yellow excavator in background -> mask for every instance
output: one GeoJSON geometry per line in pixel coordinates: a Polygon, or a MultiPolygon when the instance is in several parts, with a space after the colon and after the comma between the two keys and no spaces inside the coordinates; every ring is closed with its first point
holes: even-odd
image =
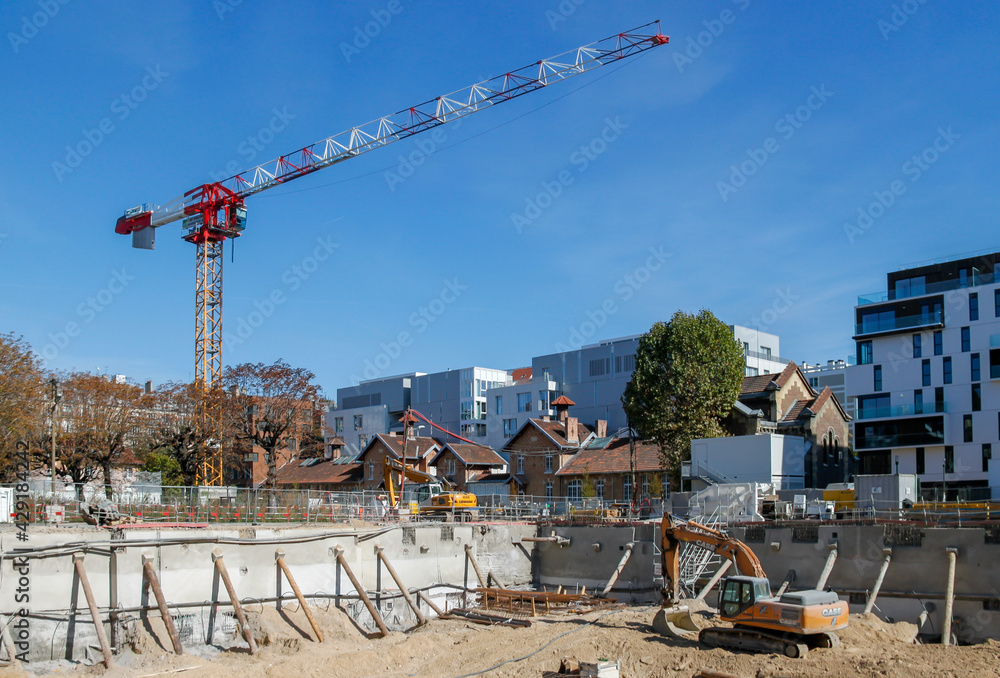
{"type": "Polygon", "coordinates": [[[454,518],[463,521],[478,519],[477,496],[471,493],[446,490],[440,479],[430,474],[420,471],[393,459],[386,457],[383,464],[384,485],[389,497],[389,505],[396,508],[398,495],[395,482],[395,474],[404,474],[409,484],[404,483],[404,494],[400,507],[410,507],[411,514],[448,519],[454,518]]]}
{"type": "Polygon", "coordinates": [[[836,593],[814,590],[787,592],[778,597],[772,596],[770,584],[758,558],[746,544],[724,533],[690,521],[685,522],[666,513],[661,524],[662,567],[665,605],[654,618],[653,627],[662,634],[692,639],[694,632],[704,645],[734,650],[782,653],[792,658],[804,656],[811,647],[833,648],[841,644],[836,632],[848,626],[848,602],[840,600],[836,593]],[[719,619],[734,626],[700,628],[691,613],[708,607],[699,600],[681,600],[680,595],[680,548],[682,543],[696,543],[732,561],[739,573],[722,580],[719,599],[719,619]]]}

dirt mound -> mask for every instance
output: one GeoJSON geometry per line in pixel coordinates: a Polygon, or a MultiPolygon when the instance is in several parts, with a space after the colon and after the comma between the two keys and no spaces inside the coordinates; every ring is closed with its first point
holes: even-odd
{"type": "Polygon", "coordinates": [[[875,614],[870,614],[851,615],[848,628],[839,632],[842,642],[849,645],[862,646],[869,646],[875,643],[883,644],[891,643],[914,644],[919,629],[916,624],[904,622],[889,623],[878,618],[875,614]]]}

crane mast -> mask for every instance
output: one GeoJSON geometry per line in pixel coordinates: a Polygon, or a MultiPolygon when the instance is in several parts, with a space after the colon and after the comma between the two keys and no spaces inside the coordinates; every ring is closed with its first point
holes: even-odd
{"type": "MultiPolygon", "coordinates": [[[[316,142],[218,182],[204,184],[163,205],[145,203],[127,210],[117,221],[115,232],[133,237],[133,248],[154,249],[155,229],[183,219],[183,239],[196,245],[195,381],[207,389],[222,383],[222,336],[223,242],[241,236],[246,224],[246,198],[250,196],[485,109],[668,43],[668,38],[660,33],[658,20],[623,33],[618,34],[424,102],[316,142]]],[[[200,479],[205,484],[222,484],[221,451],[200,479]]]]}

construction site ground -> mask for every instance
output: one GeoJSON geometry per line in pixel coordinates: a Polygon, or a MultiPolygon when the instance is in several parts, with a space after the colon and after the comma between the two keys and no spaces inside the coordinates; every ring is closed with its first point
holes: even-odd
{"type": "MultiPolygon", "coordinates": [[[[117,665],[107,672],[104,667],[61,664],[44,667],[63,675],[100,675],[125,678],[178,675],[187,678],[233,675],[243,678],[270,677],[457,677],[479,675],[498,677],[542,676],[545,671],[558,671],[562,657],[573,657],[580,661],[621,660],[621,676],[694,676],[704,669],[750,678],[779,677],[849,677],[1000,676],[1000,643],[993,641],[975,646],[914,645],[915,626],[906,623],[888,624],[873,616],[851,616],[851,626],[841,633],[842,648],[811,650],[805,658],[791,659],[777,655],[738,653],[701,647],[695,643],[656,635],[650,626],[656,607],[623,607],[580,614],[561,612],[533,619],[531,628],[476,625],[460,619],[435,620],[407,633],[395,632],[384,638],[367,638],[343,612],[332,606],[315,608],[316,617],[327,638],[321,645],[313,641],[305,614],[293,604],[280,612],[273,606],[248,610],[260,650],[252,657],[239,637],[228,650],[192,645],[188,656],[174,656],[158,619],[135,624],[128,635],[126,649],[116,657],[117,665]]],[[[15,676],[19,672],[8,669],[3,675],[15,676]]]]}

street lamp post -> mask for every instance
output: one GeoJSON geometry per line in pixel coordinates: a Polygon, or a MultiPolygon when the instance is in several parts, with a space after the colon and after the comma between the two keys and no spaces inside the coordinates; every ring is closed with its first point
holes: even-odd
{"type": "Polygon", "coordinates": [[[51,492],[54,499],[55,491],[56,469],[57,431],[57,424],[58,404],[62,396],[57,380],[53,377],[50,381],[52,402],[51,407],[51,459],[50,463],[51,477],[51,492]]]}

